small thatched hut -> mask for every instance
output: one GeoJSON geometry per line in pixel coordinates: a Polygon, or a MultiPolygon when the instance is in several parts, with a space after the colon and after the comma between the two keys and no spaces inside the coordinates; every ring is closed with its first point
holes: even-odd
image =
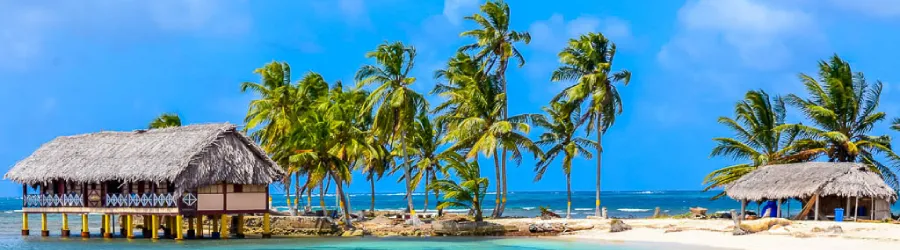
{"type": "MultiPolygon", "coordinates": [[[[27,234],[27,213],[87,214],[92,213],[104,213],[104,236],[111,236],[108,219],[109,215],[145,215],[145,223],[152,223],[150,217],[164,216],[168,226],[166,231],[172,233],[183,216],[201,221],[204,215],[215,219],[226,218],[228,214],[265,213],[269,211],[268,184],[281,179],[284,173],[252,140],[238,131],[235,126],[227,123],[198,125],[128,132],[105,132],[59,137],[43,145],[30,156],[15,165],[4,175],[5,179],[23,184],[23,210],[26,222],[23,226],[23,234],[27,234]]],[[[86,223],[81,235],[88,236],[86,223]]],[[[68,227],[64,224],[63,235],[68,234],[68,227]]],[[[122,234],[132,236],[129,229],[122,234]]],[[[194,228],[190,228],[187,235],[191,235],[194,228]]],[[[44,224],[47,216],[41,216],[44,224]]],[[[47,231],[43,225],[42,234],[47,231]]]]}
{"type": "Polygon", "coordinates": [[[845,216],[855,217],[864,216],[873,219],[879,219],[890,218],[890,204],[896,201],[898,196],[894,189],[885,183],[879,174],[871,171],[866,165],[859,163],[808,162],[804,163],[773,165],[761,167],[735,181],[724,189],[730,198],[742,201],[742,212],[748,201],[778,201],[779,206],[784,200],[797,199],[806,204],[804,208],[805,213],[812,210],[814,219],[818,220],[820,212],[828,217],[832,216],[836,208],[845,208],[845,216]]]}

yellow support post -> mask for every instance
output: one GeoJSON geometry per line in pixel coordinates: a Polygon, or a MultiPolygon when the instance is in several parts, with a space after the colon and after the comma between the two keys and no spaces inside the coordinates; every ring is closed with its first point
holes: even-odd
{"type": "Polygon", "coordinates": [[[263,216],[263,229],[262,238],[271,238],[270,218],[270,215],[267,211],[263,216]]]}
{"type": "Polygon", "coordinates": [[[151,230],[150,228],[151,234],[151,238],[154,239],[159,239],[158,235],[159,223],[158,216],[156,215],[152,215],[151,220],[151,230]]]}
{"type": "Polygon", "coordinates": [[[183,226],[183,216],[179,214],[175,218],[175,223],[174,227],[175,231],[174,230],[176,240],[183,240],[183,230],[182,232],[183,226]]]}
{"type": "Polygon", "coordinates": [[[68,237],[70,236],[70,232],[68,224],[68,218],[67,214],[64,213],[60,216],[62,216],[62,220],[61,237],[68,237]]]}
{"type": "Polygon", "coordinates": [[[49,232],[47,226],[47,217],[46,213],[42,213],[41,216],[41,234],[44,238],[45,237],[49,236],[49,232]]]}
{"type": "Polygon", "coordinates": [[[224,214],[221,216],[221,220],[220,237],[223,239],[227,239],[228,237],[228,225],[227,220],[229,217],[230,216],[224,214]]]}
{"type": "Polygon", "coordinates": [[[28,214],[23,212],[22,215],[23,216],[22,223],[22,228],[21,235],[24,236],[28,236],[30,233],[29,227],[28,214]]]}
{"type": "Polygon", "coordinates": [[[104,233],[103,237],[106,238],[113,238],[112,225],[111,218],[112,220],[112,215],[107,214],[106,216],[105,214],[104,229],[104,233]]]}
{"type": "Polygon", "coordinates": [[[204,228],[203,221],[203,215],[198,215],[196,225],[196,234],[197,238],[204,238],[203,229],[204,228]]]}
{"type": "Polygon", "coordinates": [[[81,237],[84,238],[89,238],[90,236],[89,229],[89,225],[88,214],[82,214],[82,226],[81,237]]]}
{"type": "Polygon", "coordinates": [[[125,218],[125,234],[126,238],[131,239],[135,238],[134,237],[133,232],[133,215],[126,215],[125,218]]]}

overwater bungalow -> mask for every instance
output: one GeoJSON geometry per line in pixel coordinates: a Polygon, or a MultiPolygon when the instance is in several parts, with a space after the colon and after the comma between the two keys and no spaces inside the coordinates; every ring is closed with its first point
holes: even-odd
{"type": "Polygon", "coordinates": [[[859,219],[881,220],[891,218],[890,205],[898,200],[898,195],[880,176],[861,163],[807,162],[803,163],[772,165],[761,167],[735,181],[725,188],[727,195],[733,199],[741,201],[741,211],[742,218],[748,201],[760,202],[769,201],[777,201],[777,216],[782,217],[781,204],[790,199],[795,199],[804,204],[803,210],[797,218],[819,220],[823,218],[833,219],[837,208],[845,209],[844,217],[859,219]]]}
{"type": "MultiPolygon", "coordinates": [[[[81,237],[90,237],[88,213],[102,214],[101,233],[104,237],[113,237],[111,220],[116,216],[121,217],[123,237],[134,238],[134,216],[139,215],[143,220],[143,237],[158,239],[161,223],[165,225],[165,233],[177,239],[184,239],[184,220],[188,221],[187,237],[203,237],[204,219],[212,220],[211,237],[228,237],[228,230],[233,218],[235,226],[242,227],[244,214],[263,214],[264,219],[263,237],[270,237],[269,220],[269,184],[281,179],[284,173],[254,142],[231,125],[227,124],[209,124],[126,132],[105,132],[59,137],[43,145],[30,156],[20,161],[5,174],[4,178],[23,185],[22,204],[23,220],[22,235],[29,235],[28,215],[41,214],[41,234],[48,237],[47,214],[61,214],[62,221],[61,236],[69,236],[68,214],[81,215],[82,222],[81,237]]],[[[240,227],[236,236],[242,237],[240,227]]]]}

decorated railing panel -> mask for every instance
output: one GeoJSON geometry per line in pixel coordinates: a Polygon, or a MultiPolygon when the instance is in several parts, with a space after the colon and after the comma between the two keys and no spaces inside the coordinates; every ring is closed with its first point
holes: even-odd
{"type": "MultiPolygon", "coordinates": [[[[172,193],[158,194],[152,193],[138,194],[134,193],[132,194],[105,194],[103,198],[102,203],[98,202],[90,206],[111,207],[177,207],[176,196],[172,193]]],[[[85,207],[85,200],[83,195],[79,194],[27,194],[23,199],[23,207],[85,207]]],[[[196,195],[188,194],[181,197],[184,203],[193,205],[196,201],[196,195]]],[[[99,201],[99,197],[94,196],[89,198],[90,202],[99,201]]]]}

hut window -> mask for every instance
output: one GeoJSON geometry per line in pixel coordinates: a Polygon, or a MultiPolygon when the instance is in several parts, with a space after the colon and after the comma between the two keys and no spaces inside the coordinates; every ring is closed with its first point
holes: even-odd
{"type": "Polygon", "coordinates": [[[236,192],[234,190],[234,185],[230,184],[226,184],[227,193],[232,193],[236,192]]]}
{"type": "Polygon", "coordinates": [[[243,187],[243,185],[239,184],[234,184],[233,187],[233,192],[237,193],[241,193],[244,192],[243,187]]]}

